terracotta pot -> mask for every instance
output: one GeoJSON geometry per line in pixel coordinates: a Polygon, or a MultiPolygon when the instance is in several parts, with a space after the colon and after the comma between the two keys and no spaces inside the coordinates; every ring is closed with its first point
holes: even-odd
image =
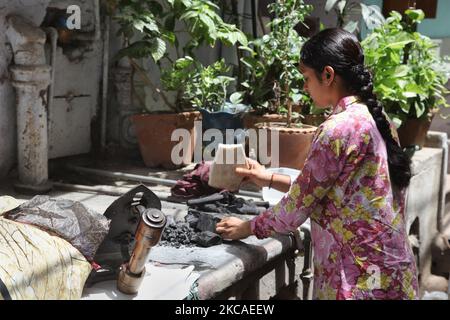
{"type": "Polygon", "coordinates": [[[255,128],[255,124],[259,123],[268,122],[279,122],[286,121],[286,117],[278,114],[273,114],[257,115],[252,112],[251,112],[244,114],[243,120],[243,124],[245,129],[255,128]]]}
{"type": "MultiPolygon", "coordinates": [[[[269,157],[271,157],[271,131],[277,131],[279,135],[279,163],[278,167],[286,167],[301,170],[303,166],[310,149],[313,138],[316,131],[317,127],[306,125],[304,125],[300,128],[286,128],[285,123],[258,123],[256,127],[267,131],[267,152],[269,157]]],[[[276,164],[270,163],[265,165],[273,168],[276,164]]],[[[258,139],[260,134],[258,129],[258,139]]]]}
{"type": "Polygon", "coordinates": [[[168,169],[175,169],[192,163],[192,161],[196,139],[195,138],[194,121],[200,119],[200,113],[196,111],[194,112],[187,112],[167,114],[144,114],[134,115],[131,117],[139,144],[141,155],[146,166],[151,167],[162,167],[168,169]],[[180,142],[171,140],[172,131],[179,128],[183,128],[189,130],[191,138],[189,142],[188,151],[183,156],[182,164],[174,164],[171,158],[172,148],[180,142]]]}
{"type": "Polygon", "coordinates": [[[322,114],[307,114],[309,115],[304,115],[304,119],[301,121],[305,124],[313,126],[318,126],[326,120],[326,116],[322,114]]]}
{"type": "Polygon", "coordinates": [[[436,112],[434,111],[429,113],[427,118],[417,119],[410,118],[403,122],[401,126],[398,129],[398,134],[401,146],[403,147],[407,147],[415,145],[419,146],[421,148],[424,146],[427,134],[428,131],[431,125],[432,120],[436,112]]]}

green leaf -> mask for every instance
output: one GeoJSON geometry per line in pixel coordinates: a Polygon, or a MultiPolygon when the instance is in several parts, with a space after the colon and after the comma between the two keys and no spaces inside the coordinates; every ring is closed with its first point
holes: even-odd
{"type": "Polygon", "coordinates": [[[217,32],[217,30],[213,20],[208,16],[204,14],[200,14],[199,17],[200,19],[208,29],[208,31],[210,34],[210,35],[218,33],[217,32]]]}
{"type": "Polygon", "coordinates": [[[193,64],[194,60],[193,58],[189,56],[186,56],[182,58],[176,60],[174,64],[174,67],[180,69],[184,69],[188,67],[193,64]]]}
{"type": "Polygon", "coordinates": [[[252,54],[252,55],[255,54],[255,51],[251,48],[245,45],[244,45],[237,47],[241,50],[246,51],[252,54]]]}
{"type": "Polygon", "coordinates": [[[155,62],[159,61],[164,55],[166,51],[166,44],[163,40],[159,38],[155,38],[152,44],[152,46],[151,51],[152,49],[151,55],[153,58],[155,62]]]}
{"type": "Polygon", "coordinates": [[[258,60],[252,57],[248,57],[250,56],[241,58],[242,63],[244,64],[251,69],[252,69],[256,68],[258,60]]]}
{"type": "Polygon", "coordinates": [[[363,20],[369,30],[372,30],[376,28],[381,26],[385,21],[384,17],[381,12],[380,8],[376,5],[370,5],[370,6],[363,4],[365,3],[360,3],[363,20]]]}
{"type": "Polygon", "coordinates": [[[135,21],[133,24],[134,28],[135,28],[141,32],[144,32],[144,28],[145,28],[149,31],[159,32],[159,29],[155,21],[149,18],[148,19],[135,21]]]}
{"type": "Polygon", "coordinates": [[[249,83],[246,81],[244,82],[242,82],[241,85],[242,86],[249,89],[251,88],[249,83]]]}
{"type": "Polygon", "coordinates": [[[232,94],[231,95],[229,99],[232,104],[238,104],[242,102],[243,97],[243,93],[241,92],[236,92],[232,94]]]}
{"type": "Polygon", "coordinates": [[[248,40],[245,34],[239,30],[235,33],[237,33],[237,41],[244,46],[247,46],[248,44],[248,40]]]}
{"type": "Polygon", "coordinates": [[[149,43],[151,42],[144,40],[140,40],[142,41],[137,41],[131,44],[127,47],[120,50],[119,51],[116,58],[117,60],[126,56],[133,58],[141,58],[148,57],[152,52],[152,43],[149,43]]]}
{"type": "Polygon", "coordinates": [[[417,118],[419,118],[424,114],[425,110],[425,105],[421,102],[415,101],[414,104],[417,118]]]}
{"type": "Polygon", "coordinates": [[[392,43],[387,44],[386,48],[398,49],[402,49],[403,48],[408,44],[414,42],[414,40],[403,40],[405,41],[400,41],[392,43]]]}
{"type": "Polygon", "coordinates": [[[357,30],[358,26],[358,22],[356,21],[349,21],[344,27],[343,29],[351,33],[355,32],[357,30]]]}
{"type": "Polygon", "coordinates": [[[296,104],[302,99],[303,95],[304,94],[298,93],[294,94],[293,95],[292,93],[291,98],[294,104],[296,104]]]}
{"type": "Polygon", "coordinates": [[[425,16],[423,10],[419,9],[409,9],[405,11],[405,14],[415,23],[419,23],[424,20],[425,16]]]}
{"type": "Polygon", "coordinates": [[[418,93],[409,91],[405,91],[401,93],[403,94],[402,95],[406,98],[414,98],[418,95],[416,94],[418,93]]]}
{"type": "Polygon", "coordinates": [[[174,32],[168,31],[164,31],[161,36],[162,36],[163,39],[168,41],[169,43],[174,44],[175,44],[176,40],[176,36],[174,32]]]}
{"type": "Polygon", "coordinates": [[[345,7],[347,2],[346,0],[342,0],[337,4],[338,10],[340,13],[341,14],[345,13],[344,12],[345,7]]]}
{"type": "Polygon", "coordinates": [[[408,74],[410,67],[406,65],[400,65],[395,68],[395,73],[392,75],[397,78],[404,77],[408,74]]]}
{"type": "Polygon", "coordinates": [[[181,0],[181,1],[185,7],[189,7],[192,6],[192,1],[190,0],[181,0]]]}

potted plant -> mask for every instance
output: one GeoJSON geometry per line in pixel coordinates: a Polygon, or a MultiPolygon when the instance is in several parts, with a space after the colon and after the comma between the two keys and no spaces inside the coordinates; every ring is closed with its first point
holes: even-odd
{"type": "Polygon", "coordinates": [[[204,65],[188,56],[180,59],[173,65],[176,67],[168,72],[163,72],[162,79],[164,86],[170,90],[176,90],[183,86],[183,93],[181,98],[185,101],[190,103],[195,109],[201,111],[203,126],[205,129],[214,128],[229,128],[234,129],[241,127],[239,117],[235,116],[230,107],[236,106],[239,101],[240,93],[235,93],[230,96],[230,101],[234,103],[227,102],[229,87],[236,79],[227,75],[231,68],[226,65],[224,59],[217,61],[210,65],[205,67],[204,65]]]}
{"type": "MultiPolygon", "coordinates": [[[[248,44],[245,35],[233,25],[225,23],[218,13],[219,7],[210,1],[204,0],[175,0],[153,1],[109,0],[113,17],[121,27],[118,33],[123,36],[125,46],[118,52],[117,59],[127,57],[134,71],[144,84],[159,96],[169,111],[149,112],[145,107],[144,99],[138,95],[137,90],[132,90],[134,95],[144,106],[144,112],[132,117],[142,157],[146,165],[150,167],[156,167],[160,166],[170,169],[191,163],[195,142],[194,121],[199,119],[199,113],[187,98],[185,89],[192,79],[184,77],[183,85],[177,86],[173,84],[182,78],[181,70],[193,61],[198,66],[195,56],[195,50],[204,44],[213,47],[219,41],[225,45],[248,44]],[[172,132],[178,128],[184,128],[191,132],[190,150],[183,155],[183,160],[181,164],[174,164],[171,158],[172,149],[179,141],[171,141],[172,132]],[[139,61],[143,59],[156,64],[164,78],[160,85],[156,84],[139,61]],[[188,33],[189,40],[182,46],[178,35],[188,33]]],[[[201,70],[193,69],[197,74],[201,74],[201,70]]]]}
{"type": "Polygon", "coordinates": [[[309,126],[301,123],[300,111],[310,101],[307,95],[302,91],[303,83],[303,77],[299,70],[300,52],[305,39],[298,34],[295,28],[298,24],[302,23],[312,10],[312,6],[304,4],[303,0],[281,0],[269,5],[268,9],[275,17],[268,25],[271,31],[259,39],[252,41],[250,46],[242,48],[250,53],[241,59],[247,68],[248,80],[241,84],[246,88],[247,99],[253,106],[257,115],[268,111],[276,114],[277,118],[253,120],[251,116],[247,117],[246,126],[254,127],[267,132],[268,142],[268,151],[271,151],[271,132],[276,131],[279,137],[279,166],[301,169],[308,153],[316,127],[309,126]],[[293,112],[293,105],[301,105],[297,112],[293,112]]]}
{"type": "Polygon", "coordinates": [[[408,9],[403,17],[400,13],[394,11],[382,26],[375,29],[362,43],[366,58],[366,64],[374,71],[374,89],[388,114],[397,126],[401,145],[407,147],[414,145],[423,146],[433,117],[440,107],[449,107],[444,96],[449,91],[444,87],[450,77],[442,69],[442,60],[433,49],[437,46],[431,39],[415,31],[415,26],[425,18],[422,10],[408,9]]]}
{"type": "MultiPolygon", "coordinates": [[[[206,67],[199,62],[188,56],[185,57],[178,59],[170,70],[163,72],[162,77],[162,82],[165,88],[175,91],[182,87],[183,89],[180,99],[191,105],[195,109],[200,111],[202,116],[202,127],[203,131],[213,128],[221,130],[242,128],[242,123],[240,115],[248,109],[247,105],[240,104],[240,93],[236,92],[229,97],[230,101],[227,101],[229,86],[236,80],[226,74],[231,70],[226,66],[224,58],[206,67]]],[[[203,142],[208,145],[208,140],[203,142]]]]}

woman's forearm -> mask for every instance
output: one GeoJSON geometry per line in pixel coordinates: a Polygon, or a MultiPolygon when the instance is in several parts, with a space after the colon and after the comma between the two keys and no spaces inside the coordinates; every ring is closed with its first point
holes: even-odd
{"type": "Polygon", "coordinates": [[[291,180],[290,176],[287,175],[277,174],[275,172],[271,178],[272,181],[269,180],[267,186],[277,190],[283,192],[288,192],[290,188],[291,184],[291,180]]]}

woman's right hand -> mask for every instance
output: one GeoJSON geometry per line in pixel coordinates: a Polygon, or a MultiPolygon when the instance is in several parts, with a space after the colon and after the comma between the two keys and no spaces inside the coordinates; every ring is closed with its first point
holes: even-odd
{"type": "Polygon", "coordinates": [[[269,185],[273,173],[266,171],[265,167],[260,164],[255,160],[248,158],[247,161],[247,168],[236,168],[235,172],[240,176],[244,177],[244,179],[252,182],[260,187],[264,187],[269,185]]]}

